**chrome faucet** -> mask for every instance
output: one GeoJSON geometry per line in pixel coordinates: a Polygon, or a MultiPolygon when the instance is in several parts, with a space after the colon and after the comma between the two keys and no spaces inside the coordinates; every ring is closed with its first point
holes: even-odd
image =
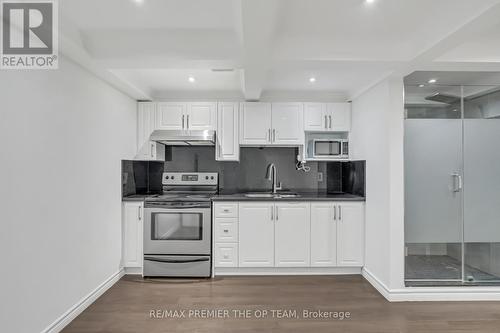
{"type": "Polygon", "coordinates": [[[282,189],[281,182],[277,182],[277,171],[275,166],[274,163],[270,163],[267,167],[266,175],[266,179],[268,180],[272,180],[272,193],[276,195],[277,191],[282,189]]]}

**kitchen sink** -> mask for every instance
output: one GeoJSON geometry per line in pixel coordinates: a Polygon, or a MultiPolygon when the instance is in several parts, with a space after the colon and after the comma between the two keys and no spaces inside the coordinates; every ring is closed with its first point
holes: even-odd
{"type": "Polygon", "coordinates": [[[275,194],[269,193],[246,193],[245,196],[251,198],[293,198],[300,197],[300,195],[296,193],[279,193],[275,194]]]}
{"type": "Polygon", "coordinates": [[[245,196],[251,198],[272,198],[276,196],[271,193],[246,193],[245,196]]]}

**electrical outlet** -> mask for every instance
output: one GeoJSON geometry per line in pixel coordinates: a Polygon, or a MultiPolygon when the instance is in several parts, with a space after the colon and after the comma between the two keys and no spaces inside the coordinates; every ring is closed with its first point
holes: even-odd
{"type": "Polygon", "coordinates": [[[318,182],[322,182],[323,180],[323,174],[322,172],[318,172],[317,177],[318,182]]]}

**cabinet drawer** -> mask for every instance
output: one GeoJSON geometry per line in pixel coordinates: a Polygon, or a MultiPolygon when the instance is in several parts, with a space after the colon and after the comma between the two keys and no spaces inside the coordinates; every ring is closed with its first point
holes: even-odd
{"type": "Polygon", "coordinates": [[[215,267],[238,267],[238,243],[215,243],[215,267]]]}
{"type": "Polygon", "coordinates": [[[216,203],[214,206],[215,217],[237,217],[238,215],[238,204],[236,203],[216,203]]]}
{"type": "Polygon", "coordinates": [[[238,224],[236,218],[216,218],[215,223],[215,242],[238,242],[238,224]]]}

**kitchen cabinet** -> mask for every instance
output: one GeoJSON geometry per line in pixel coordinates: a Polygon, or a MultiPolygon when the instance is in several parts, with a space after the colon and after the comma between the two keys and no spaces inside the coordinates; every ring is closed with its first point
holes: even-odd
{"type": "Polygon", "coordinates": [[[185,129],[192,130],[214,130],[216,126],[217,103],[213,102],[192,102],[187,104],[187,108],[186,123],[185,129]]]}
{"type": "Polygon", "coordinates": [[[246,145],[266,145],[271,143],[272,116],[271,103],[249,102],[247,103],[242,103],[240,107],[240,143],[246,145]]]}
{"type": "Polygon", "coordinates": [[[216,156],[216,160],[221,161],[239,161],[239,154],[240,150],[239,143],[239,103],[231,102],[219,102],[217,106],[217,115],[216,156]]]}
{"type": "Polygon", "coordinates": [[[239,237],[239,267],[274,267],[274,225],[273,221],[274,217],[274,204],[266,202],[251,203],[249,202],[239,202],[239,226],[238,231],[239,237]]]}
{"type": "Polygon", "coordinates": [[[333,267],[337,266],[337,224],[336,217],[333,210],[337,208],[331,203],[311,203],[311,266],[316,267],[333,267]]]}
{"type": "Polygon", "coordinates": [[[136,160],[165,160],[165,146],[163,145],[149,140],[151,133],[155,130],[156,124],[156,103],[148,102],[138,102],[137,119],[137,153],[135,157],[136,160]]]}
{"type": "Polygon", "coordinates": [[[193,102],[189,103],[179,102],[161,102],[157,104],[156,121],[156,129],[163,130],[211,130],[215,129],[216,109],[216,102],[193,102]]]}
{"type": "Polygon", "coordinates": [[[272,143],[278,145],[292,145],[303,144],[304,140],[303,117],[303,103],[272,103],[272,143]]]}
{"type": "Polygon", "coordinates": [[[292,202],[290,203],[275,203],[274,223],[275,227],[275,267],[306,267],[310,265],[310,204],[306,202],[292,202]]]}
{"type": "Polygon", "coordinates": [[[304,127],[305,131],[324,132],[349,132],[351,128],[351,103],[304,103],[304,127]]]}
{"type": "Polygon", "coordinates": [[[240,143],[243,145],[298,145],[303,144],[304,139],[303,126],[303,103],[274,103],[248,102],[242,104],[240,108],[240,143]]]}
{"type": "Polygon", "coordinates": [[[142,268],[143,254],[143,202],[123,202],[122,207],[122,266],[129,268],[142,268]]]}
{"type": "Polygon", "coordinates": [[[352,202],[354,203],[342,203],[337,205],[337,262],[338,266],[363,266],[364,258],[364,225],[365,217],[364,204],[352,202]]]}

